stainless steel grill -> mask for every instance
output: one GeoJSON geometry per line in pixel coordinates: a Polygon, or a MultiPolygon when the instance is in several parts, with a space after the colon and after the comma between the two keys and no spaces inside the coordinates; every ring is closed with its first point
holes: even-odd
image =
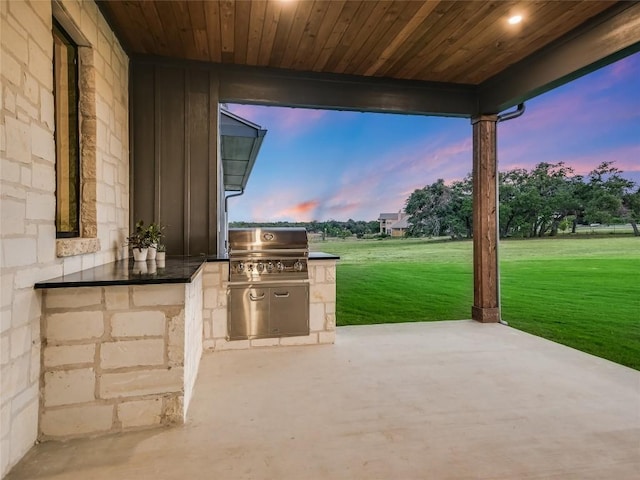
{"type": "Polygon", "coordinates": [[[228,297],[228,338],[232,340],[304,335],[309,335],[309,288],[308,265],[308,243],[306,230],[302,228],[244,228],[229,230],[229,255],[230,267],[228,297]]]}
{"type": "Polygon", "coordinates": [[[308,280],[307,262],[308,258],[308,243],[306,230],[302,228],[246,228],[242,229],[229,229],[230,282],[254,282],[300,280],[308,280]]]}

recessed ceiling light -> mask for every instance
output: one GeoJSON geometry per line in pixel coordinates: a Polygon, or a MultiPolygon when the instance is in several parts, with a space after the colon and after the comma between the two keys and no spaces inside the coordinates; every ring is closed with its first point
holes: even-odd
{"type": "Polygon", "coordinates": [[[517,24],[521,22],[523,18],[521,15],[514,15],[508,19],[508,23],[513,25],[517,24]]]}

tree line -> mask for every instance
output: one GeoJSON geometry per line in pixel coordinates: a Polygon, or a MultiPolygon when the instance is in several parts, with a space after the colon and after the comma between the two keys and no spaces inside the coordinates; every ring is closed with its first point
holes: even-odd
{"type": "MultiPolygon", "coordinates": [[[[631,223],[635,236],[640,236],[637,224],[640,219],[640,186],[622,176],[623,172],[616,167],[613,162],[603,162],[586,176],[576,175],[571,167],[562,162],[556,163],[541,162],[531,170],[519,168],[499,173],[499,220],[501,237],[533,237],[552,236],[569,229],[575,234],[577,225],[625,223],[631,223]]],[[[447,235],[453,238],[472,238],[472,178],[469,173],[464,179],[447,185],[440,179],[424,188],[415,190],[406,201],[405,211],[409,215],[407,236],[436,236],[447,235]]]]}
{"type": "Polygon", "coordinates": [[[378,221],[366,221],[350,219],[346,221],[338,221],[334,220],[322,221],[300,222],[260,222],[260,223],[236,221],[229,224],[230,228],[265,227],[303,227],[310,233],[320,234],[324,237],[332,237],[345,238],[353,236],[360,238],[366,235],[374,235],[379,233],[380,225],[378,221]]]}

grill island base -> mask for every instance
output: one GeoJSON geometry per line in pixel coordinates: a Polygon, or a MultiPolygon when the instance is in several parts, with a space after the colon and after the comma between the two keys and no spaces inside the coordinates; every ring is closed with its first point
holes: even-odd
{"type": "Polygon", "coordinates": [[[228,292],[228,340],[254,339],[287,336],[303,336],[309,334],[309,284],[260,285],[253,285],[229,287],[228,292]]]}
{"type": "Polygon", "coordinates": [[[229,340],[228,319],[229,262],[210,262],[206,264],[203,279],[203,297],[204,349],[211,351],[245,349],[263,347],[298,345],[331,344],[335,342],[336,315],[336,264],[339,257],[319,252],[310,252],[308,259],[309,313],[309,334],[302,335],[259,338],[248,338],[240,340],[229,340]]]}
{"type": "Polygon", "coordinates": [[[309,301],[308,242],[307,233],[304,228],[241,228],[229,230],[229,281],[227,293],[228,340],[256,339],[289,336],[309,336],[309,301]]]}
{"type": "Polygon", "coordinates": [[[36,284],[36,288],[43,290],[42,336],[43,340],[39,436],[41,440],[74,438],[181,423],[185,420],[196,379],[202,350],[203,325],[202,316],[204,258],[170,258],[162,268],[151,274],[137,274],[134,262],[124,260],[36,284]]]}

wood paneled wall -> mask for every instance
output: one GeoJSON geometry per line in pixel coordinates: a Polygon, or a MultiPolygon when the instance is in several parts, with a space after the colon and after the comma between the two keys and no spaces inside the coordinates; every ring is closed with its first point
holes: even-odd
{"type": "Polygon", "coordinates": [[[167,225],[164,241],[169,255],[217,255],[222,216],[218,178],[220,169],[218,150],[218,81],[215,73],[197,68],[133,62],[131,68],[131,185],[132,191],[131,220],[132,224],[141,219],[148,223],[154,221],[167,225]]]}

